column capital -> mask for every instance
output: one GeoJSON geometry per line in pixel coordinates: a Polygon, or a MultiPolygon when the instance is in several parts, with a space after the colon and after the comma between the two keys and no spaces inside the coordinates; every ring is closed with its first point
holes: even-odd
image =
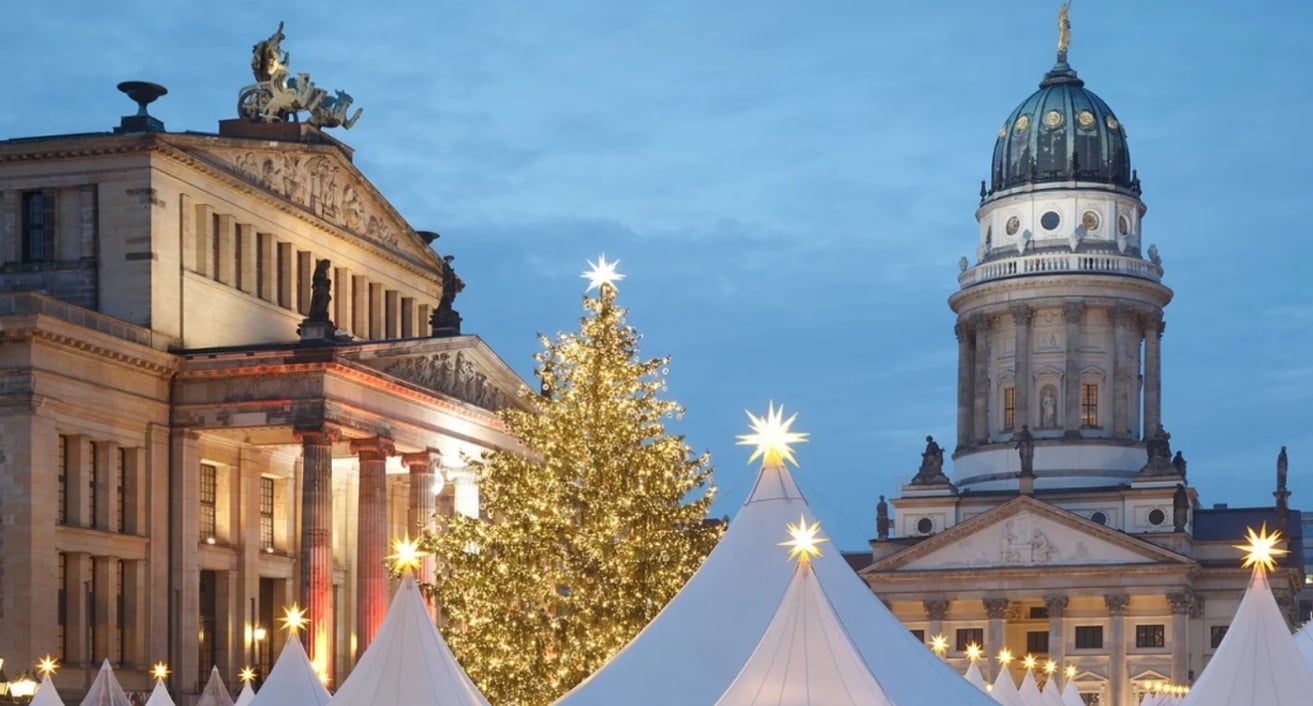
{"type": "Polygon", "coordinates": [[[1161,336],[1165,330],[1165,322],[1163,318],[1163,311],[1156,309],[1140,309],[1135,312],[1136,319],[1143,335],[1147,337],[1152,333],[1161,336]]]}
{"type": "Polygon", "coordinates": [[[1203,617],[1204,611],[1204,597],[1195,593],[1189,606],[1187,614],[1189,618],[1199,618],[1203,617]]]}
{"type": "Polygon", "coordinates": [[[420,472],[434,472],[440,464],[442,459],[442,453],[436,449],[429,448],[423,451],[400,453],[403,464],[409,467],[413,473],[416,467],[423,467],[420,472]]]}
{"type": "Polygon", "coordinates": [[[1115,324],[1124,324],[1133,321],[1136,315],[1136,311],[1133,307],[1123,303],[1119,303],[1110,308],[1110,317],[1115,324]]]}
{"type": "Polygon", "coordinates": [[[1018,326],[1028,326],[1032,321],[1035,313],[1033,308],[1027,305],[1020,304],[1010,306],[1010,309],[1014,324],[1018,326]]]}
{"type": "Polygon", "coordinates": [[[1193,592],[1187,591],[1169,593],[1166,597],[1169,603],[1170,608],[1172,615],[1189,615],[1196,602],[1196,598],[1193,592]]]}
{"type": "Polygon", "coordinates": [[[1009,604],[1009,600],[1004,598],[986,598],[981,600],[989,619],[1001,619],[1005,617],[1009,604]]]}
{"type": "Polygon", "coordinates": [[[1059,618],[1063,616],[1069,601],[1068,597],[1064,595],[1050,595],[1043,598],[1050,618],[1059,618]]]}
{"type": "Polygon", "coordinates": [[[949,601],[945,599],[924,599],[923,606],[926,612],[928,619],[934,621],[941,621],[946,618],[949,608],[949,601]]]}
{"type": "Polygon", "coordinates": [[[971,320],[971,326],[978,332],[986,332],[991,329],[996,315],[984,313],[977,313],[972,315],[971,320]]]}
{"type": "Polygon", "coordinates": [[[1085,303],[1081,301],[1065,301],[1063,307],[1063,313],[1065,322],[1069,324],[1076,323],[1080,323],[1084,313],[1085,307],[1085,303]]]}
{"type": "Polygon", "coordinates": [[[1104,594],[1105,604],[1110,614],[1114,616],[1123,616],[1131,598],[1126,594],[1104,594]]]}
{"type": "Polygon", "coordinates": [[[391,439],[379,436],[362,439],[350,439],[350,451],[359,455],[362,459],[375,460],[385,459],[389,456],[395,455],[395,445],[391,439]]]}
{"type": "Polygon", "coordinates": [[[959,342],[968,341],[973,332],[974,328],[972,322],[965,317],[958,320],[954,326],[954,332],[956,337],[959,342]]]}
{"type": "Polygon", "coordinates": [[[316,426],[295,427],[293,431],[293,437],[304,445],[321,446],[330,446],[341,439],[341,433],[339,429],[333,426],[325,425],[314,425],[316,426]]]}

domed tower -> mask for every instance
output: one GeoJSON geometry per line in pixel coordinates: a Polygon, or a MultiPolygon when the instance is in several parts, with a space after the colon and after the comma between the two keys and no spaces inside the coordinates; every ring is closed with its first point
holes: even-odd
{"type": "Polygon", "coordinates": [[[957,444],[954,454],[954,482],[963,490],[1016,490],[1021,469],[1017,444],[1025,429],[1033,438],[1033,477],[1022,480],[1039,488],[1118,486],[1147,469],[1144,438],[1160,439],[1162,313],[1173,292],[1161,283],[1163,272],[1154,246],[1144,248],[1141,225],[1146,209],[1136,171],[1132,170],[1125,129],[1113,110],[1084,83],[1068,63],[1065,13],[1061,18],[1057,60],[1034,92],[1013,110],[998,130],[988,189],[982,181],[975,266],[963,259],[958,291],[949,298],[959,345],[957,444]]]}

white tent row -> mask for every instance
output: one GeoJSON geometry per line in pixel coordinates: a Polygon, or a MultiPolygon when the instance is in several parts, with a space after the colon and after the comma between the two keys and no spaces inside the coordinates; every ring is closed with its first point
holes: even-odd
{"type": "Polygon", "coordinates": [[[29,706],[65,706],[52,682],[49,674],[44,675],[35,695],[29,706]]]}
{"type": "Polygon", "coordinates": [[[294,635],[287,640],[267,678],[252,702],[253,706],[324,706],[329,702],[330,696],[311,663],[300,640],[294,635]]]}
{"type": "Polygon", "coordinates": [[[1313,622],[1310,622],[1297,632],[1294,637],[1297,649],[1310,669],[1313,669],[1313,622]]]}

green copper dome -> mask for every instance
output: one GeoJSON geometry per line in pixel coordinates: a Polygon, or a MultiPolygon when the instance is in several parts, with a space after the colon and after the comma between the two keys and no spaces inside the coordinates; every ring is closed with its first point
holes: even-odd
{"type": "Polygon", "coordinates": [[[993,155],[989,194],[1027,184],[1070,181],[1099,182],[1124,188],[1138,194],[1140,185],[1131,168],[1124,128],[1106,103],[1084,85],[1070,66],[1061,60],[1045,76],[1038,90],[1013,110],[999,131],[993,155]]]}

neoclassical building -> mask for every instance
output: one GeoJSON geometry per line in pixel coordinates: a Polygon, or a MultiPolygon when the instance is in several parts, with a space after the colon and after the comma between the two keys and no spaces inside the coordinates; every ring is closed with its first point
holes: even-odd
{"type": "Polygon", "coordinates": [[[348,105],[322,98],[305,123],[292,119],[308,102],[273,112],[290,91],[280,33],[256,46],[256,84],[242,91],[242,117],[221,122],[217,133],[170,132],[145,109],[163,91],[149,84],[121,85],[142,107],[107,131],[0,141],[0,655],[13,673],[48,653],[62,660],[60,686],[75,692],[85,670],[108,658],[127,690],[145,690],[150,663],[168,662],[177,694],[196,693],[213,665],[230,681],[244,663],[267,671],[285,638],[276,621],[285,605],[298,603],[310,611],[309,654],[331,680],[340,681],[381,622],[391,593],[383,561],[391,537],[416,530],[436,513],[478,514],[478,490],[462,459],[513,446],[496,411],[517,402],[524,382],[476,335],[463,335],[452,302],[462,283],[432,247],[436,234],[414,230],[352,164],[352,150],[322,129],[342,123],[348,105]]]}
{"type": "MultiPolygon", "coordinates": [[[[949,638],[948,659],[965,671],[967,644],[979,643],[991,657],[1004,647],[1076,667],[1078,686],[1089,704],[1133,706],[1150,681],[1188,684],[1199,674],[1224,633],[1249,577],[1233,548],[1248,526],[1270,525],[1286,532],[1293,554],[1271,581],[1294,621],[1303,568],[1301,517],[1288,507],[1285,449],[1278,460],[1273,506],[1247,509],[1202,506],[1188,481],[1186,460],[1172,449],[1162,418],[1163,313],[1172,298],[1156,247],[1147,240],[1140,180],[1132,165],[1122,119],[1081,80],[1067,61],[1064,26],[1056,64],[998,128],[989,180],[982,182],[974,262],[964,258],[949,305],[957,315],[957,430],[950,473],[944,469],[944,449],[929,438],[918,473],[892,501],[892,516],[882,497],[872,553],[848,557],[862,577],[912,631],[949,638]]],[[[992,679],[999,666],[993,661],[982,670],[992,679]]]]}

